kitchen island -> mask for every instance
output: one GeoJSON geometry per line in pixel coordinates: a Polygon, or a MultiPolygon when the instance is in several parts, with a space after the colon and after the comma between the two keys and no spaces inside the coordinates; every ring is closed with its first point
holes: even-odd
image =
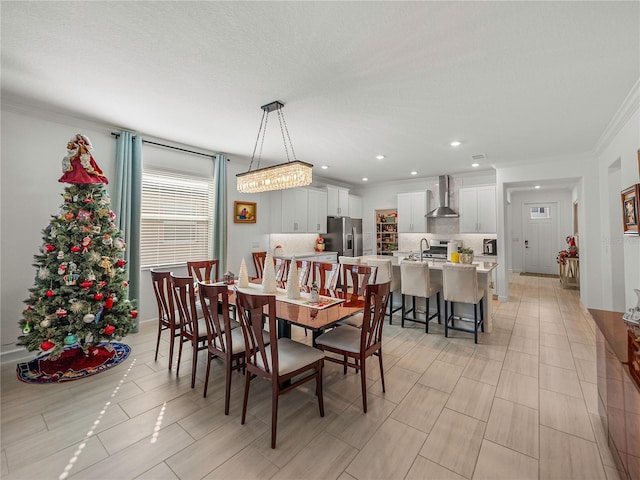
{"type": "MultiPolygon", "coordinates": [[[[491,286],[491,272],[498,266],[497,262],[475,261],[472,263],[477,266],[478,282],[484,291],[483,309],[485,332],[491,332],[492,328],[492,306],[493,292],[491,286]]],[[[374,259],[391,260],[393,268],[393,274],[400,278],[400,263],[403,257],[393,256],[388,256],[368,255],[360,257],[362,262],[366,263],[367,259],[374,259]]],[[[428,262],[429,268],[437,272],[441,275],[442,267],[448,261],[437,259],[423,259],[423,261],[428,262]]],[[[456,314],[460,313],[467,317],[473,317],[473,309],[472,305],[464,305],[456,304],[456,314]]]]}

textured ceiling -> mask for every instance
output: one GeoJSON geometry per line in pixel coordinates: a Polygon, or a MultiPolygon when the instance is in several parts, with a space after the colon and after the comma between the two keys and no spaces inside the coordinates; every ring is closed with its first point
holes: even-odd
{"type": "MultiPolygon", "coordinates": [[[[592,151],[605,128],[640,75],[640,3],[634,2],[79,2],[2,2],[2,99],[65,113],[196,147],[227,153],[231,158],[251,157],[261,117],[260,106],[273,100],[285,102],[284,112],[298,159],[315,164],[314,173],[357,185],[365,175],[372,182],[405,179],[415,169],[420,177],[469,171],[472,154],[488,154],[480,169],[592,151]],[[463,144],[455,149],[448,144],[456,138],[463,144]]],[[[276,117],[271,115],[264,150],[263,161],[283,162],[285,157],[276,117]]]]}

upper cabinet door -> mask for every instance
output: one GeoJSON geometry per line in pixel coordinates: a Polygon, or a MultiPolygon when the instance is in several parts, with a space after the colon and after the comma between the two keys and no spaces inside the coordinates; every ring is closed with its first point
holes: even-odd
{"type": "Polygon", "coordinates": [[[312,233],[325,234],[327,231],[327,192],[309,189],[308,192],[308,205],[307,228],[307,232],[312,233]]]}
{"type": "Polygon", "coordinates": [[[459,197],[460,233],[496,233],[497,227],[496,191],[494,185],[489,186],[469,187],[459,188],[459,197]]]}
{"type": "Polygon", "coordinates": [[[362,219],[362,198],[354,195],[349,194],[348,197],[348,206],[349,204],[348,210],[350,218],[362,219]]]}
{"type": "Polygon", "coordinates": [[[424,233],[428,230],[425,216],[427,212],[427,194],[426,191],[423,192],[403,193],[398,195],[398,233],[424,233]]]}
{"type": "Polygon", "coordinates": [[[307,233],[308,197],[307,189],[297,188],[282,190],[282,233],[307,233]]]}
{"type": "Polygon", "coordinates": [[[327,186],[327,214],[330,216],[349,216],[349,197],[348,190],[343,188],[331,186],[327,186]]]}

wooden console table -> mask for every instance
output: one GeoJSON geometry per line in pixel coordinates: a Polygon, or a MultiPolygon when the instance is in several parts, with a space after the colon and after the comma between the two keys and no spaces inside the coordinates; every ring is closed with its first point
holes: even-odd
{"type": "Polygon", "coordinates": [[[580,284],[579,261],[579,257],[565,257],[564,264],[559,262],[559,275],[561,284],[563,288],[568,288],[574,286],[579,288],[580,284]]]}

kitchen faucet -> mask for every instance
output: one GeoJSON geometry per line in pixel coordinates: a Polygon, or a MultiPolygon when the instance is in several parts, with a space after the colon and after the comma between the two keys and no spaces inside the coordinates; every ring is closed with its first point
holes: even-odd
{"type": "Polygon", "coordinates": [[[424,261],[423,260],[423,254],[424,250],[429,250],[430,248],[430,246],[428,241],[426,238],[422,238],[420,241],[420,262],[424,261]],[[426,249],[423,249],[422,247],[423,241],[426,245],[426,249]]]}

